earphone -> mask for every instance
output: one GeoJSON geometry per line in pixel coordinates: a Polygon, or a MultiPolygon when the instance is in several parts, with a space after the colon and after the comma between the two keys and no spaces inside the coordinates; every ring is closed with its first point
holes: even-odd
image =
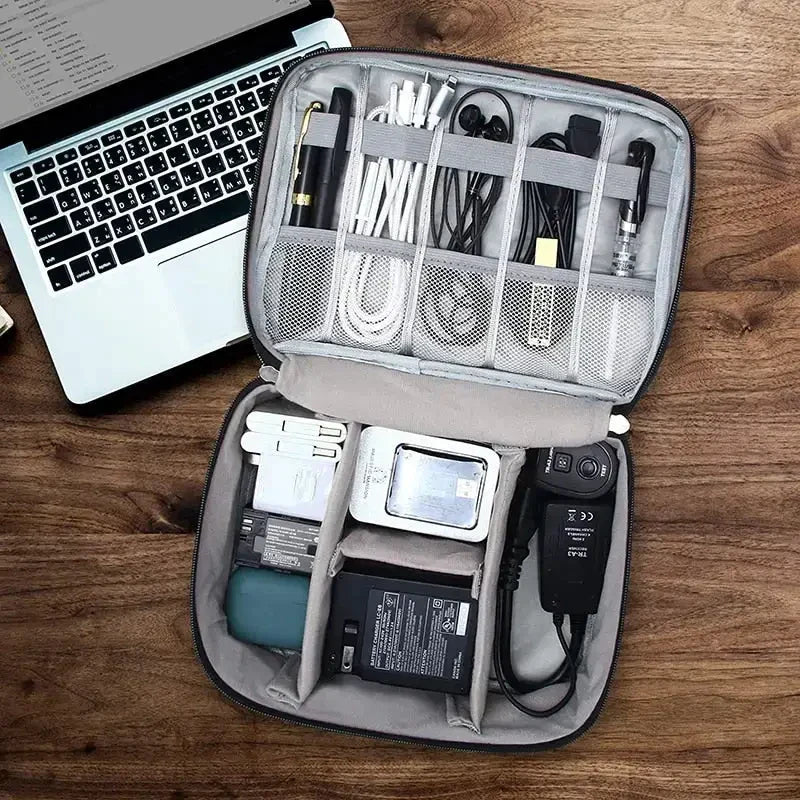
{"type": "MultiPolygon", "coordinates": [[[[463,189],[459,170],[450,167],[437,170],[434,186],[431,231],[435,246],[467,253],[480,255],[482,250],[482,236],[501,193],[504,178],[479,172],[467,172],[466,185],[463,189]],[[455,213],[455,218],[451,219],[450,213],[451,207],[455,213]],[[441,206],[437,211],[437,202],[441,202],[441,206]],[[439,192],[440,178],[443,185],[439,192]]],[[[484,138],[493,141],[509,143],[513,141],[514,131],[514,116],[509,102],[501,92],[490,88],[475,88],[464,94],[453,110],[448,131],[455,134],[456,121],[467,136],[484,138]],[[487,121],[483,112],[478,105],[470,101],[482,94],[497,98],[505,109],[507,120],[494,113],[487,121]]]]}

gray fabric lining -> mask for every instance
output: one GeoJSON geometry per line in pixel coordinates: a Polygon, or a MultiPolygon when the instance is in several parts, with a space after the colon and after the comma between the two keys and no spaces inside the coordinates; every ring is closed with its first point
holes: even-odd
{"type": "MultiPolygon", "coordinates": [[[[610,556],[599,611],[587,636],[576,697],[560,714],[544,720],[531,720],[514,711],[503,697],[481,688],[489,680],[495,586],[508,504],[523,456],[517,448],[501,452],[501,483],[496,496],[496,511],[486,545],[480,595],[479,629],[472,689],[467,706],[466,699],[366,682],[349,675],[318,682],[301,704],[292,686],[297,670],[297,654],[275,652],[238,642],[227,633],[224,612],[224,594],[228,576],[234,532],[232,521],[236,515],[233,503],[241,465],[240,438],[246,414],[257,405],[274,401],[273,409],[291,413],[303,412],[279,398],[274,386],[258,386],[240,401],[220,442],[216,466],[210,479],[198,545],[194,600],[200,641],[214,671],[232,689],[255,703],[280,711],[290,705],[297,718],[403,736],[459,743],[536,744],[569,734],[582,724],[596,706],[608,680],[619,626],[628,541],[628,474],[620,442],[609,439],[621,456],[610,556]]],[[[340,502],[331,500],[333,515],[326,538],[327,554],[320,554],[314,571],[321,589],[328,581],[325,567],[338,537],[340,502]]],[[[326,593],[318,591],[310,599],[308,628],[318,631],[324,626],[326,593]]],[[[518,593],[515,619],[522,620],[536,611],[536,592],[518,593]]],[[[349,482],[348,461],[358,438],[356,425],[350,437],[350,456],[346,454],[337,476],[343,491],[349,482]]],[[[517,665],[521,675],[534,675],[539,667],[532,652],[529,663],[524,656],[517,665]]],[[[540,694],[530,702],[543,703],[552,699],[540,694]]],[[[304,643],[303,661],[312,658],[304,643]]]]}
{"type": "MultiPolygon", "coordinates": [[[[438,162],[440,166],[468,170],[480,170],[489,174],[510,177],[514,166],[516,147],[511,144],[475,139],[456,134],[443,133],[444,138],[438,162]]],[[[583,192],[591,192],[596,167],[594,159],[538,148],[527,148],[522,176],[523,181],[535,181],[557,185],[583,192]]],[[[385,124],[375,121],[364,121],[361,151],[364,155],[377,157],[388,156],[421,163],[427,163],[433,136],[432,131],[410,127],[399,127],[387,138],[385,124]]],[[[636,199],[639,169],[625,165],[623,155],[620,163],[610,163],[603,195],[617,199],[636,199]]],[[[319,113],[312,115],[306,140],[311,146],[333,147],[339,115],[319,113]]],[[[652,171],[648,200],[652,206],[666,206],[670,180],[669,172],[652,171]]],[[[348,150],[352,140],[352,131],[348,139],[348,150]]]]}

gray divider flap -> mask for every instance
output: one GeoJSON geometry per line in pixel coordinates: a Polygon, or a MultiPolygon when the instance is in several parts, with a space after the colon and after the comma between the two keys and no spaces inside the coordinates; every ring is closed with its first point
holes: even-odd
{"type": "Polygon", "coordinates": [[[612,403],[552,393],[535,392],[401,371],[366,363],[320,356],[291,355],[286,357],[275,384],[284,397],[315,412],[338,418],[355,419],[365,424],[386,426],[417,433],[522,447],[575,446],[601,440],[607,436],[612,403]]]}

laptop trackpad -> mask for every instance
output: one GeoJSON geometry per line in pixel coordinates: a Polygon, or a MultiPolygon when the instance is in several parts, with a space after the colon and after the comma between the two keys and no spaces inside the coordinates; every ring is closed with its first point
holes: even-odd
{"type": "Polygon", "coordinates": [[[242,279],[245,230],[241,230],[193,250],[160,263],[159,270],[163,286],[171,301],[178,322],[184,335],[191,341],[217,347],[225,345],[247,333],[243,307],[242,279]]]}

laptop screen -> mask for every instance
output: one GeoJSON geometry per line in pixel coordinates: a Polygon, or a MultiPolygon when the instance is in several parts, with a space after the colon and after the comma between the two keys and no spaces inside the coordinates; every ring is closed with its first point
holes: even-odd
{"type": "Polygon", "coordinates": [[[0,0],[0,128],[42,112],[183,55],[309,5],[309,0],[215,0],[211,2],[192,0],[0,0]]]}

